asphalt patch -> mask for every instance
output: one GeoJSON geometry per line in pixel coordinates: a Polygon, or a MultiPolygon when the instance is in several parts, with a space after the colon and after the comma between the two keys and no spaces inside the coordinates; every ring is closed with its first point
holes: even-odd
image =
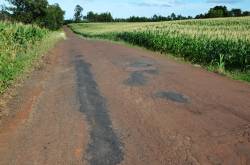
{"type": "Polygon", "coordinates": [[[189,101],[187,97],[180,93],[175,92],[171,91],[160,91],[162,92],[157,92],[155,95],[155,97],[169,100],[180,103],[188,103],[188,101],[189,101]]]}
{"type": "Polygon", "coordinates": [[[148,74],[158,75],[159,73],[160,72],[156,69],[151,69],[153,70],[145,70],[144,72],[148,74]]]}
{"type": "Polygon", "coordinates": [[[126,69],[126,71],[130,72],[129,77],[128,79],[124,81],[125,86],[126,85],[133,86],[141,86],[145,85],[148,81],[149,77],[148,78],[147,74],[152,74],[154,75],[159,73],[156,67],[153,66],[153,63],[147,60],[139,60],[141,61],[136,61],[130,64],[126,69]]]}
{"type": "Polygon", "coordinates": [[[108,112],[106,105],[105,99],[101,95],[98,89],[98,87],[90,70],[91,65],[87,63],[82,59],[76,58],[78,59],[74,61],[77,74],[78,91],[78,95],[80,103],[80,111],[85,113],[88,123],[90,126],[90,142],[87,149],[87,159],[91,165],[115,165],[120,163],[123,159],[122,145],[119,139],[113,130],[111,121],[109,117],[108,112]]]}
{"type": "Polygon", "coordinates": [[[148,60],[141,60],[139,61],[138,61],[131,63],[127,69],[128,71],[131,70],[133,71],[133,68],[135,71],[139,71],[150,74],[158,74],[158,69],[154,66],[153,62],[151,62],[148,60]]]}
{"type": "Polygon", "coordinates": [[[145,60],[141,60],[139,61],[133,62],[133,63],[129,65],[132,67],[148,67],[153,66],[153,63],[150,62],[145,60]]]}
{"type": "Polygon", "coordinates": [[[125,79],[124,84],[131,86],[141,86],[146,84],[147,83],[147,79],[146,78],[142,72],[132,72],[131,74],[130,72],[130,76],[126,81],[125,79]]]}

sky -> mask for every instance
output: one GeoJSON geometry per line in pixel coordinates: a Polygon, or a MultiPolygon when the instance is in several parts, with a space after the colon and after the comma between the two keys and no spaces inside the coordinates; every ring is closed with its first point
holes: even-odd
{"type": "MultiPolygon", "coordinates": [[[[198,14],[208,12],[209,8],[213,7],[217,5],[226,5],[229,9],[234,8],[241,8],[242,10],[246,10],[250,11],[250,0],[48,0],[50,4],[57,3],[66,11],[65,18],[70,19],[68,18],[73,18],[74,13],[74,9],[77,4],[81,5],[84,9],[84,16],[89,11],[93,11],[98,13],[103,12],[111,12],[114,18],[126,18],[133,15],[138,16],[143,16],[150,17],[154,15],[154,14],[166,16],[171,14],[172,12],[186,16],[194,16],[198,14]]],[[[3,4],[5,0],[0,0],[0,3],[3,4]]]]}

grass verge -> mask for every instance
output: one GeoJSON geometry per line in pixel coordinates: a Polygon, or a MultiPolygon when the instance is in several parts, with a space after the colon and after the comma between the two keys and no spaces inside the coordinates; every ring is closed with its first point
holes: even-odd
{"type": "Polygon", "coordinates": [[[13,84],[19,79],[21,79],[25,74],[26,73],[32,70],[39,60],[43,56],[48,52],[48,50],[52,48],[57,42],[65,37],[65,34],[61,31],[57,31],[55,32],[50,32],[50,34],[45,37],[40,41],[34,43],[29,49],[24,52],[19,52],[19,54],[15,59],[15,60],[10,63],[5,67],[1,69],[0,76],[0,94],[2,94],[13,84]]]}

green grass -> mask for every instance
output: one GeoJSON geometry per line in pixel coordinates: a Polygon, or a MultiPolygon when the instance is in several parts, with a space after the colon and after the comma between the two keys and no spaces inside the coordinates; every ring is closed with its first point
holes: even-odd
{"type": "Polygon", "coordinates": [[[0,22],[0,94],[2,93],[12,84],[26,72],[34,66],[35,62],[40,59],[42,55],[43,55],[58,41],[63,38],[63,32],[55,32],[49,31],[45,29],[42,29],[36,26],[19,24],[20,23],[14,24],[6,22],[0,22]]]}
{"type": "Polygon", "coordinates": [[[233,79],[245,81],[250,82],[250,78],[249,74],[250,76],[250,71],[245,72],[247,73],[237,72],[233,72],[229,73],[231,72],[225,74],[229,75],[228,76],[233,78],[233,79]]]}
{"type": "Polygon", "coordinates": [[[121,40],[129,43],[147,48],[155,51],[159,51],[163,53],[170,53],[175,56],[183,58],[195,64],[199,64],[213,71],[229,75],[234,78],[249,81],[250,76],[249,72],[250,66],[250,17],[238,17],[236,18],[225,18],[213,19],[193,20],[147,23],[93,23],[71,24],[69,26],[74,32],[86,37],[91,37],[115,40],[121,40]],[[242,76],[234,76],[239,74],[242,76]]]}

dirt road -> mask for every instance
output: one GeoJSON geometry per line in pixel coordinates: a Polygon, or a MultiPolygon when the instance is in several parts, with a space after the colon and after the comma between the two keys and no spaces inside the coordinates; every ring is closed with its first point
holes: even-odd
{"type": "Polygon", "coordinates": [[[8,104],[8,108],[4,111],[9,111],[11,115],[2,123],[0,130],[0,165],[53,165],[58,164],[123,165],[166,165],[170,164],[183,165],[187,164],[216,165],[224,164],[231,165],[250,164],[250,86],[194,67],[188,64],[181,64],[155,53],[140,49],[103,41],[94,41],[81,39],[66,29],[68,39],[58,44],[50,53],[45,65],[33,73],[18,90],[18,94],[8,104]]]}

